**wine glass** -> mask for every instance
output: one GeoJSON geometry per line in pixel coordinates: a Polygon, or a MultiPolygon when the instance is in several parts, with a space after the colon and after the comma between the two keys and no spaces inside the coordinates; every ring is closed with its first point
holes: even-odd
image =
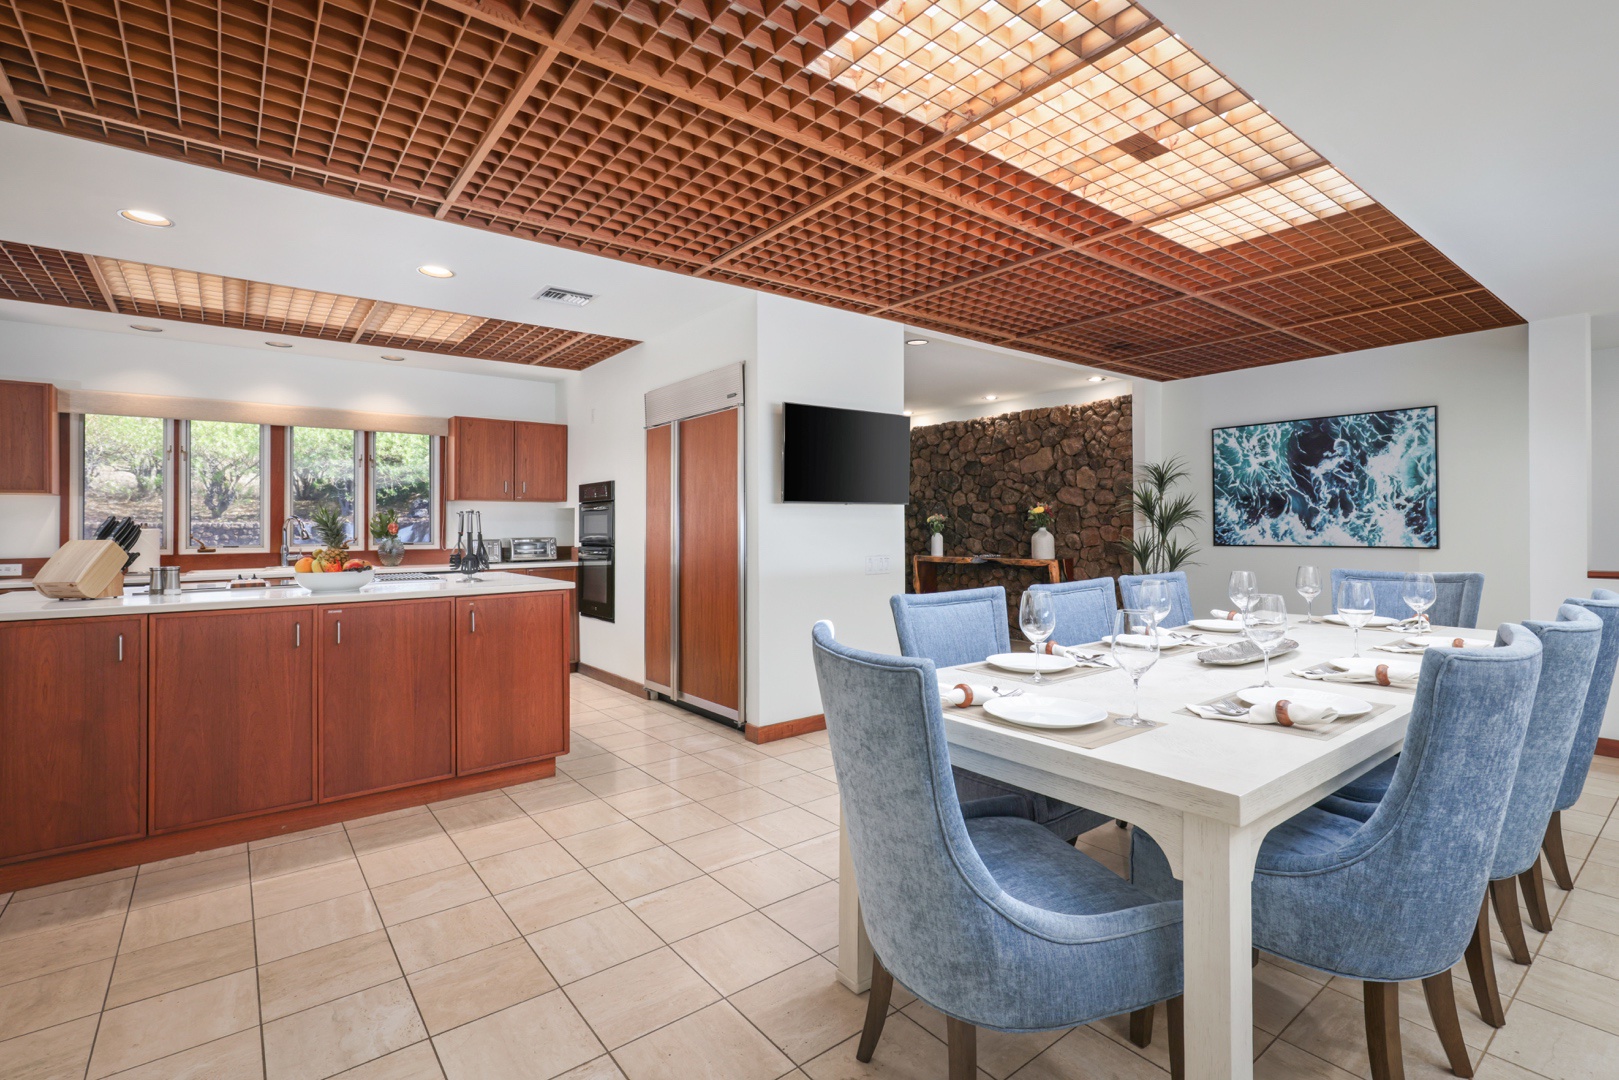
{"type": "Polygon", "coordinates": [[[1313,566],[1301,566],[1297,568],[1296,579],[1296,592],[1307,601],[1307,623],[1314,623],[1313,612],[1313,600],[1322,593],[1321,575],[1318,568],[1313,566]]]}
{"type": "Polygon", "coordinates": [[[1150,578],[1141,582],[1137,594],[1137,602],[1141,608],[1154,611],[1157,624],[1161,627],[1165,626],[1172,609],[1172,601],[1169,583],[1162,579],[1150,578]]]}
{"type": "Polygon", "coordinates": [[[1284,597],[1278,594],[1257,594],[1244,617],[1243,623],[1245,635],[1260,651],[1264,659],[1264,687],[1271,687],[1270,672],[1270,655],[1285,637],[1287,629],[1287,615],[1284,597]]]}
{"type": "Polygon", "coordinates": [[[1040,683],[1046,681],[1039,670],[1040,645],[1053,635],[1056,625],[1056,613],[1050,594],[1044,590],[1028,589],[1022,595],[1020,606],[1020,626],[1026,638],[1034,644],[1035,668],[1031,682],[1040,683]]]}
{"type": "Polygon", "coordinates": [[[1354,656],[1359,658],[1359,630],[1368,623],[1375,613],[1375,601],[1371,584],[1365,581],[1350,580],[1343,583],[1338,600],[1338,612],[1354,631],[1354,656]]]}
{"type": "Polygon", "coordinates": [[[1116,663],[1131,677],[1134,689],[1133,712],[1131,716],[1116,719],[1115,724],[1132,727],[1156,727],[1157,723],[1140,716],[1140,682],[1142,675],[1156,663],[1160,654],[1160,642],[1156,610],[1125,609],[1117,612],[1112,640],[1112,656],[1116,663]]]}
{"type": "Polygon", "coordinates": [[[1230,575],[1228,593],[1234,609],[1240,613],[1245,613],[1258,592],[1256,575],[1250,571],[1233,571],[1230,575]]]}
{"type": "Polygon", "coordinates": [[[1419,633],[1427,633],[1430,627],[1426,612],[1436,602],[1436,585],[1432,573],[1411,572],[1405,574],[1402,581],[1402,597],[1405,603],[1413,612],[1419,623],[1419,633]]]}

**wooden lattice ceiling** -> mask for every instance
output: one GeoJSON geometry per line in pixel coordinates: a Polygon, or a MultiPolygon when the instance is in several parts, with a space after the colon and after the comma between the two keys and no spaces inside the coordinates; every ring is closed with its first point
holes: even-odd
{"type": "Polygon", "coordinates": [[[457,313],[0,241],[0,298],[344,342],[391,350],[410,350],[578,371],[638,343],[632,340],[457,313]]]}
{"type": "Polygon", "coordinates": [[[1175,378],[1515,324],[1516,314],[1359,188],[1137,4],[1124,0],[680,0],[302,0],[136,3],[125,0],[0,0],[0,103],[11,120],[580,250],[797,297],[1126,373],[1175,378]]]}

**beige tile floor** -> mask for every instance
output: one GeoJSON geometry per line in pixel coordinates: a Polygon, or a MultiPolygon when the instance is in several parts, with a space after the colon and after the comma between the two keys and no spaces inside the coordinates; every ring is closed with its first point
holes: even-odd
{"type": "MultiPolygon", "coordinates": [[[[943,1018],[901,991],[872,1065],[853,1060],[865,1001],[835,985],[838,798],[824,733],[754,747],[720,726],[579,678],[574,681],[574,746],[555,779],[0,897],[0,1078],[286,1078],[603,1080],[936,1077],[944,1072],[943,1018]]],[[[1619,761],[1599,760],[1580,807],[1564,817],[1579,878],[1573,894],[1552,893],[1561,914],[1552,935],[1529,934],[1538,959],[1526,970],[1497,950],[1510,1023],[1498,1033],[1481,1023],[1464,982],[1457,995],[1481,1080],[1612,1080],[1619,1064],[1619,761]]],[[[1265,1080],[1342,1080],[1369,1076],[1357,986],[1268,960],[1255,971],[1257,1074],[1265,1080]]],[[[980,1036],[981,1074],[990,1078],[1148,1080],[1167,1076],[1164,1040],[1138,1052],[1116,1019],[1061,1033],[980,1036]]],[[[1412,1077],[1448,1076],[1417,989],[1402,995],[1407,1068],[1412,1077]]],[[[1087,853],[1123,873],[1127,834],[1110,825],[1081,839],[1087,853]]]]}

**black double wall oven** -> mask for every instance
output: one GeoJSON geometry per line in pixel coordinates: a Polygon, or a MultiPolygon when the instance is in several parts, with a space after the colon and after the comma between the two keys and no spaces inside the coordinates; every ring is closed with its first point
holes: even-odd
{"type": "Polygon", "coordinates": [[[609,482],[579,485],[578,576],[577,581],[579,612],[583,616],[613,623],[615,603],[614,542],[614,482],[609,482]]]}

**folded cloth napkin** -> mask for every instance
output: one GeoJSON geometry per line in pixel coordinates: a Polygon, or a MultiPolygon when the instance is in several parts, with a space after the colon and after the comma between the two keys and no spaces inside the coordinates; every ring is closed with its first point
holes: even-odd
{"type": "Polygon", "coordinates": [[[1081,647],[1060,645],[1048,641],[1032,647],[1034,651],[1046,655],[1055,655],[1069,657],[1082,666],[1109,667],[1114,666],[1104,654],[1089,651],[1081,647]]]}
{"type": "Polygon", "coordinates": [[[1402,654],[1423,654],[1428,646],[1401,641],[1382,645],[1373,646],[1374,651],[1384,651],[1402,654]]]}
{"type": "Polygon", "coordinates": [[[1274,724],[1286,727],[1296,727],[1307,730],[1316,730],[1328,726],[1338,718],[1338,712],[1329,706],[1311,706],[1280,698],[1274,705],[1268,704],[1254,705],[1245,713],[1237,715],[1228,714],[1205,706],[1195,705],[1185,706],[1189,711],[1203,718],[1254,724],[1274,724]]]}
{"type": "Polygon", "coordinates": [[[1323,672],[1319,668],[1297,669],[1292,673],[1301,677],[1331,682],[1368,684],[1407,688],[1416,686],[1420,676],[1420,665],[1413,663],[1383,662],[1370,658],[1355,658],[1333,662],[1333,670],[1323,672]]]}
{"type": "Polygon", "coordinates": [[[993,687],[966,683],[949,684],[941,682],[939,688],[941,700],[944,705],[964,708],[975,705],[982,705],[987,701],[1007,695],[1006,693],[997,693],[993,687]]]}

